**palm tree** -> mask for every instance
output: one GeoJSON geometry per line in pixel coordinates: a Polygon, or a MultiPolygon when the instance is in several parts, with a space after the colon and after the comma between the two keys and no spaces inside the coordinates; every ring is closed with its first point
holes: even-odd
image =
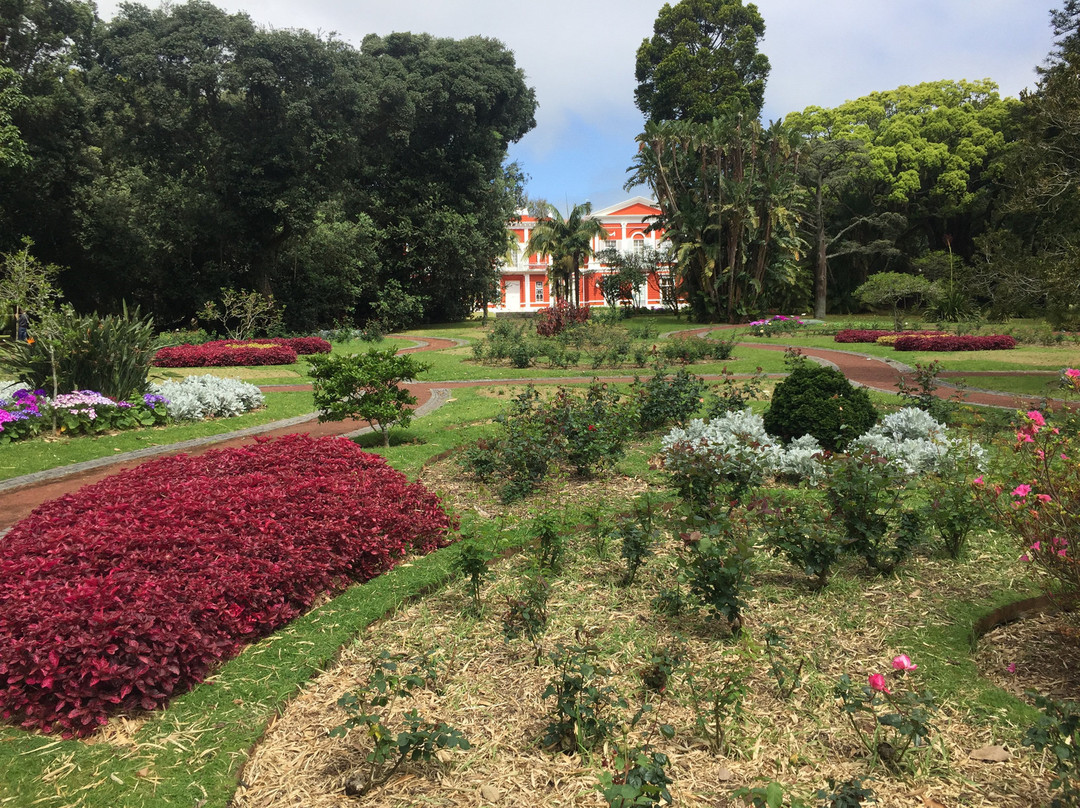
{"type": "Polygon", "coordinates": [[[572,281],[574,287],[573,304],[580,304],[580,272],[586,258],[595,254],[591,244],[594,237],[606,238],[607,234],[600,222],[590,217],[592,208],[589,202],[574,206],[566,218],[553,206],[545,202],[540,202],[536,225],[532,231],[525,250],[529,255],[534,253],[549,256],[551,260],[549,278],[557,300],[570,298],[569,286],[572,281]]]}

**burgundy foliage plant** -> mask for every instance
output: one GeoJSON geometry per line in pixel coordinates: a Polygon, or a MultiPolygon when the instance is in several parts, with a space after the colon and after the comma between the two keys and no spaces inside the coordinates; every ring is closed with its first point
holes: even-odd
{"type": "Polygon", "coordinates": [[[0,717],[27,728],[85,737],[114,714],[157,708],[204,679],[215,666],[310,608],[317,597],[375,577],[411,554],[423,554],[446,544],[451,523],[435,495],[346,439],[294,435],[245,447],[157,459],[40,506],[0,541],[0,717]]]}

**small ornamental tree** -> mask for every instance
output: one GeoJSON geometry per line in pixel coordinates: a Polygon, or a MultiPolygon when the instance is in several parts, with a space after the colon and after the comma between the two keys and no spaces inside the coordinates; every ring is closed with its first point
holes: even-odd
{"type": "Polygon", "coordinates": [[[278,306],[272,294],[263,294],[256,291],[249,291],[221,288],[220,307],[217,301],[207,301],[198,316],[204,320],[219,323],[230,339],[245,340],[251,338],[259,331],[268,332],[280,323],[283,307],[278,306]]]}
{"type": "Polygon", "coordinates": [[[888,306],[892,311],[895,330],[901,331],[903,327],[902,313],[908,306],[917,306],[924,302],[932,302],[938,298],[939,288],[922,276],[893,272],[880,272],[873,275],[863,284],[855,290],[855,296],[863,303],[872,306],[888,306]]]}
{"type": "Polygon", "coordinates": [[[394,349],[378,350],[373,349],[364,354],[317,356],[312,359],[312,375],[315,407],[320,411],[319,421],[333,421],[355,418],[366,421],[382,433],[384,446],[389,446],[389,429],[396,425],[407,426],[413,417],[409,406],[416,403],[416,398],[400,383],[413,379],[430,366],[407,355],[395,355],[394,349]]]}

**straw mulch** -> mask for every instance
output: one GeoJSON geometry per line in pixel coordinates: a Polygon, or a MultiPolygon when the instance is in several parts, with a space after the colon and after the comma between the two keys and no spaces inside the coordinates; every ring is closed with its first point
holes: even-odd
{"type": "MultiPolygon", "coordinates": [[[[553,700],[540,697],[556,670],[546,656],[558,644],[595,644],[613,675],[606,678],[630,703],[629,716],[646,695],[641,675],[655,649],[667,646],[691,662],[700,682],[743,671],[748,687],[742,713],[722,751],[714,753],[697,726],[685,677],[673,675],[664,698],[652,695],[654,710],[627,737],[649,742],[669,756],[674,804],[696,808],[739,804],[730,795],[735,788],[779,781],[788,792],[809,800],[830,779],[864,778],[882,806],[961,806],[1011,808],[1049,803],[1049,775],[1042,758],[1019,746],[1024,730],[959,698],[940,704],[930,747],[912,751],[898,773],[873,762],[837,706],[832,687],[844,672],[863,683],[869,673],[887,673],[891,688],[917,687],[924,672],[941,666],[970,665],[970,660],[935,658],[929,648],[892,646],[889,638],[903,631],[933,631],[950,625],[946,604],[1002,588],[1000,548],[988,546],[965,566],[928,558],[913,559],[899,576],[874,579],[853,562],[824,592],[812,592],[792,569],[767,559],[755,577],[743,638],[732,639],[721,621],[703,616],[658,617],[649,599],[670,582],[679,539],[671,535],[629,589],[616,585],[622,571],[617,544],[599,560],[584,534],[572,540],[567,567],[553,586],[542,664],[535,666],[533,647],[524,640],[505,641],[501,621],[507,595],[517,592],[532,552],[500,562],[483,592],[482,614],[473,616],[463,584],[455,584],[374,625],[344,651],[337,666],[310,682],[271,726],[242,773],[236,808],[383,806],[604,806],[596,774],[614,755],[610,744],[585,757],[544,751],[538,741],[552,716],[553,700]],[[337,699],[365,683],[373,660],[383,650],[410,655],[429,650],[438,656],[438,685],[395,707],[398,714],[411,708],[459,729],[472,743],[471,750],[440,753],[437,764],[406,764],[391,782],[360,799],[345,796],[345,785],[364,770],[369,741],[359,729],[340,740],[327,734],[347,717],[337,699]],[[803,659],[803,683],[788,702],[780,699],[761,645],[766,624],[780,628],[786,636],[790,662],[803,659]],[[991,764],[970,758],[970,751],[1005,744],[1013,759],[991,764]],[[908,652],[921,667],[906,680],[889,669],[891,658],[908,652]],[[654,730],[659,722],[675,726],[675,738],[667,741],[654,730]]],[[[979,672],[1018,694],[1027,687],[1075,693],[1076,628],[1031,621],[995,631],[978,649],[979,672]],[[1057,631],[1060,646],[1047,640],[1057,631]]],[[[463,482],[452,460],[426,471],[425,482],[441,489],[459,511],[472,507],[495,519],[504,509],[472,483],[463,482]]],[[[629,496],[645,488],[642,482],[620,477],[617,482],[565,483],[547,495],[558,501],[595,502],[597,497],[629,496]]]]}

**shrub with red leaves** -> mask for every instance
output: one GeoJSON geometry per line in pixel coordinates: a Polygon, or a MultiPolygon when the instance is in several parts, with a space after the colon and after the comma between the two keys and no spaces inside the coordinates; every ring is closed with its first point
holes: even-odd
{"type": "Polygon", "coordinates": [[[327,354],[331,352],[332,348],[331,344],[326,340],[319,337],[295,337],[293,338],[279,338],[274,340],[274,342],[290,347],[299,355],[304,355],[327,354]]]}
{"type": "Polygon", "coordinates": [[[834,341],[838,343],[874,343],[881,337],[895,337],[915,335],[936,335],[944,333],[940,331],[903,331],[860,329],[841,329],[834,337],[834,341]]]}
{"type": "Polygon", "coordinates": [[[582,323],[587,322],[591,314],[589,307],[575,307],[565,300],[560,300],[554,306],[545,308],[538,311],[535,318],[536,333],[541,336],[553,336],[558,334],[568,326],[575,323],[582,323]]]}
{"type": "Polygon", "coordinates": [[[117,713],[156,708],[203,679],[215,666],[307,610],[318,596],[379,575],[410,554],[425,553],[446,544],[451,523],[433,494],[346,439],[295,435],[242,448],[212,451],[198,457],[182,455],[155,460],[43,505],[15,526],[0,544],[0,717],[27,727],[84,737],[117,713]]]}
{"type": "Polygon", "coordinates": [[[908,336],[898,337],[893,348],[898,351],[967,351],[990,350],[1006,350],[1016,348],[1016,340],[1008,335],[947,335],[943,336],[908,336]]]}
{"type": "Polygon", "coordinates": [[[245,341],[231,340],[217,340],[198,345],[183,344],[159,349],[152,363],[156,367],[220,367],[294,364],[297,360],[297,351],[275,340],[254,339],[245,341]]]}

